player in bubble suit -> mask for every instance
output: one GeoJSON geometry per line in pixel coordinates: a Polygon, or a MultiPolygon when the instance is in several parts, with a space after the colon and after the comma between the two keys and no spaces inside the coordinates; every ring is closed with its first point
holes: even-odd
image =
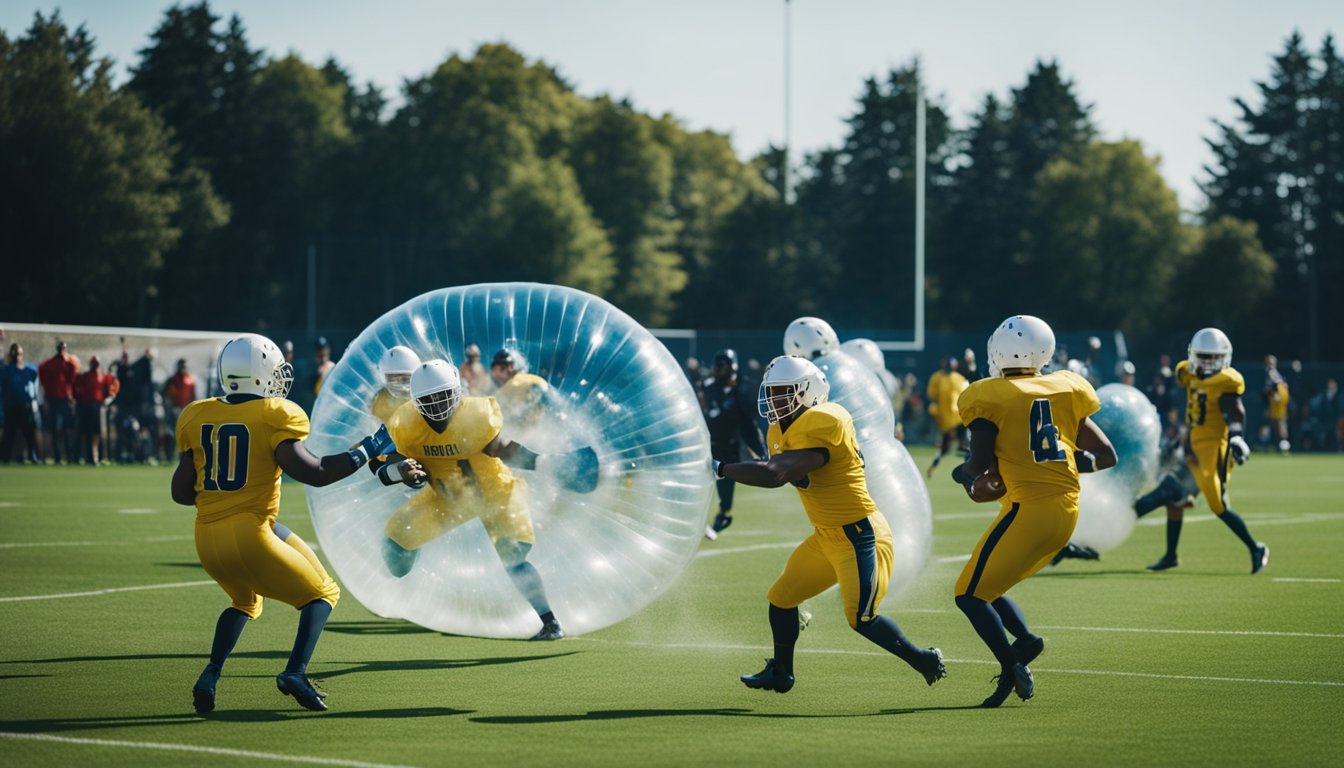
{"type": "Polygon", "coordinates": [[[209,662],[192,689],[197,713],[213,711],[220,672],[247,623],[261,615],[263,595],[286,602],[300,611],[299,627],[286,670],[277,676],[277,688],[311,710],[326,710],[325,695],[315,689],[306,676],[307,663],[341,591],[308,545],[278,521],[281,471],[306,485],[321,486],[342,480],[391,447],[385,429],[366,437],[350,451],[316,458],[304,445],[310,429],[308,417],[299,406],[285,399],[293,379],[292,369],[272,340],[249,333],[227,342],[220,355],[218,371],[225,397],[194,401],[183,410],[177,424],[177,443],[181,458],[170,483],[174,502],[196,506],[195,543],[202,566],[233,601],[218,618],[209,662]]]}
{"type": "Polygon", "coordinates": [[[1044,640],[1030,631],[1020,608],[1005,592],[1044,567],[1069,540],[1079,517],[1079,474],[1114,466],[1117,455],[1106,436],[1089,417],[1100,409],[1100,402],[1090,383],[1068,371],[1041,373],[1056,351],[1053,330],[1039,318],[1019,315],[1006,319],[989,338],[988,353],[994,377],[974,382],[959,396],[960,417],[971,432],[970,457],[951,474],[971,495],[976,480],[996,463],[1005,487],[999,515],[978,542],[955,585],[955,601],[1002,667],[995,691],[981,703],[984,708],[999,707],[1014,690],[1023,701],[1034,696],[1034,680],[1028,665],[1044,650],[1044,640]],[[1005,629],[1017,639],[1010,645],[1005,629]]]}
{"type": "MultiPolygon", "coordinates": [[[[541,575],[526,558],[536,540],[527,504],[524,481],[509,468],[537,469],[539,461],[552,460],[556,473],[572,491],[591,491],[596,484],[596,457],[590,447],[560,456],[541,456],[518,443],[501,437],[504,418],[495,397],[464,397],[458,368],[440,359],[422,363],[411,376],[411,401],[398,408],[387,427],[396,448],[387,458],[390,466],[410,458],[424,468],[432,482],[392,516],[385,528],[384,559],[393,575],[403,576],[410,571],[424,545],[473,518],[480,518],[510,579],[540,617],[542,627],[532,640],[560,640],[565,634],[549,604],[541,575]]],[[[399,482],[383,468],[378,471],[387,486],[399,482]]]]}
{"type": "Polygon", "coordinates": [[[847,622],[857,633],[908,663],[930,686],[946,675],[942,655],[937,648],[919,648],[910,642],[893,619],[877,614],[892,572],[893,540],[890,528],[868,493],[863,459],[856,440],[852,418],[840,404],[827,402],[829,385],[822,371],[802,357],[777,357],[765,370],[758,400],[759,413],[770,423],[766,440],[768,459],[745,462],[712,462],[715,476],[759,487],[776,488],[790,483],[796,488],[815,531],[796,548],[767,594],[775,654],[761,672],[740,678],[747,687],[786,693],[794,686],[793,656],[800,629],[799,605],[838,583],[847,622]]]}
{"type": "Polygon", "coordinates": [[[550,387],[546,380],[530,372],[526,357],[516,348],[507,347],[499,349],[493,356],[490,367],[490,376],[495,388],[493,395],[498,402],[504,416],[506,425],[511,428],[527,428],[535,425],[542,417],[550,387]]]}
{"type": "MultiPolygon", "coordinates": [[[[1203,494],[1211,510],[1247,548],[1251,557],[1251,574],[1257,573],[1268,563],[1269,547],[1251,536],[1242,518],[1229,507],[1226,493],[1232,460],[1239,465],[1249,459],[1250,451],[1244,436],[1245,409],[1241,399],[1246,387],[1242,375],[1230,366],[1232,346],[1225,334],[1217,328],[1204,328],[1194,335],[1188,348],[1188,358],[1176,365],[1176,384],[1187,391],[1186,422],[1188,429],[1183,446],[1188,466],[1199,492],[1203,494]]],[[[1176,552],[1183,518],[1183,509],[1168,507],[1167,552],[1148,569],[1158,571],[1173,568],[1179,564],[1176,552]]],[[[1163,502],[1163,498],[1147,510],[1135,507],[1140,516],[1163,502]]],[[[1166,488],[1173,492],[1180,486],[1167,483],[1166,488]]]]}
{"type": "Polygon", "coordinates": [[[379,421],[385,424],[390,420],[393,413],[410,398],[410,380],[414,371],[421,363],[419,356],[407,346],[397,345],[388,349],[379,360],[379,371],[384,381],[384,387],[375,394],[370,410],[379,421]]]}
{"type": "Polygon", "coordinates": [[[804,357],[810,361],[837,350],[840,346],[837,334],[827,321],[815,317],[800,317],[791,322],[785,332],[783,344],[784,355],[804,357]]]}

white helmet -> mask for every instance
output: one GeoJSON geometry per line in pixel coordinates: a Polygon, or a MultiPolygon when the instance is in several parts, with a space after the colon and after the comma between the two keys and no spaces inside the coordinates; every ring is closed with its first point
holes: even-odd
{"type": "Polygon", "coordinates": [[[864,338],[855,338],[840,344],[840,349],[851,355],[863,363],[872,371],[879,374],[886,369],[884,354],[874,341],[864,338]]]}
{"type": "Polygon", "coordinates": [[[451,418],[462,398],[462,388],[460,375],[457,367],[443,360],[431,360],[423,363],[416,368],[411,377],[410,388],[417,410],[427,419],[438,422],[444,422],[451,418]]]}
{"type": "Polygon", "coordinates": [[[1011,369],[1028,369],[1039,372],[1051,361],[1055,350],[1055,336],[1049,325],[1037,317],[1026,315],[1015,315],[1005,320],[994,332],[988,340],[987,350],[992,373],[999,375],[1011,369]]]}
{"type": "Polygon", "coordinates": [[[758,412],[772,424],[792,415],[803,408],[816,406],[826,402],[829,392],[829,384],[823,372],[809,360],[795,356],[782,356],[776,358],[766,367],[758,395],[758,412]]]}
{"type": "Polygon", "coordinates": [[[785,332],[783,346],[785,355],[798,356],[811,360],[836,350],[839,346],[838,337],[830,325],[824,320],[814,317],[800,317],[789,324],[785,332]]]}
{"type": "Polygon", "coordinates": [[[408,347],[397,344],[386,351],[379,361],[379,370],[384,379],[388,390],[399,397],[408,397],[410,393],[410,379],[416,368],[420,365],[421,361],[418,355],[408,347]]]}
{"type": "Polygon", "coordinates": [[[1220,329],[1210,327],[1202,329],[1195,333],[1188,347],[1188,365],[1197,375],[1206,376],[1219,372],[1230,365],[1233,350],[1230,340],[1220,329]]]}
{"type": "Polygon", "coordinates": [[[264,336],[249,333],[237,337],[226,343],[219,356],[218,373],[221,386],[226,394],[248,394],[266,397],[286,397],[293,379],[293,370],[276,344],[264,336]]]}

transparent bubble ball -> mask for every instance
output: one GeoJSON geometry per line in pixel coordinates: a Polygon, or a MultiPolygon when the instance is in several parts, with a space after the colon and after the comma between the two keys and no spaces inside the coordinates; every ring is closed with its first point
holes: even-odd
{"type": "Polygon", "coordinates": [[[1102,406],[1091,418],[1109,438],[1117,453],[1117,465],[1104,471],[1080,475],[1080,516],[1072,541],[1104,551],[1114,548],[1124,542],[1132,532],[1136,522],[1133,504],[1140,494],[1153,485],[1159,462],[1160,423],[1154,406],[1142,392],[1129,385],[1112,382],[1096,390],[1102,406]]]}
{"type": "Polygon", "coordinates": [[[887,596],[889,600],[897,599],[913,584],[928,562],[932,540],[932,509],[927,487],[919,469],[903,443],[894,438],[895,422],[891,401],[880,378],[868,365],[841,348],[814,361],[827,377],[830,386],[829,401],[842,405],[853,417],[859,447],[864,455],[868,492],[891,526],[894,540],[893,574],[887,596]]]}
{"type": "MultiPolygon", "coordinates": [[[[668,590],[696,554],[713,494],[708,433],[693,390],[669,351],[633,319],[600,298],[567,287],[511,282],[448,288],[426,293],[384,314],[353,341],[326,380],[314,408],[309,446],[318,455],[344,450],[380,426],[369,407],[383,385],[376,363],[389,347],[405,344],[425,360],[440,358],[462,363],[466,345],[478,344],[487,370],[493,352],[506,347],[522,352],[531,371],[550,384],[541,414],[523,425],[506,420],[502,434],[541,454],[592,446],[600,464],[597,488],[588,494],[571,491],[547,471],[555,462],[539,462],[537,471],[510,470],[523,479],[536,541],[527,558],[541,576],[551,608],[569,634],[582,634],[620,622],[668,590]]],[[[424,545],[412,570],[400,579],[391,574],[381,555],[385,524],[416,492],[399,485],[388,488],[363,469],[353,477],[323,488],[308,488],[308,499],[321,548],[346,590],[377,615],[407,620],[446,633],[499,638],[527,638],[541,626],[536,612],[511,581],[480,519],[471,519],[424,545]]]]}

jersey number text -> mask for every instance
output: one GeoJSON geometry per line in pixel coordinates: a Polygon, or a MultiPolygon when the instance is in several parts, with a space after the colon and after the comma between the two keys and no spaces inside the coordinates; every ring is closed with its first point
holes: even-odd
{"type": "Polygon", "coordinates": [[[201,440],[204,456],[204,491],[236,491],[245,487],[247,481],[250,434],[245,424],[229,423],[224,425],[203,424],[201,428],[201,440]]]}

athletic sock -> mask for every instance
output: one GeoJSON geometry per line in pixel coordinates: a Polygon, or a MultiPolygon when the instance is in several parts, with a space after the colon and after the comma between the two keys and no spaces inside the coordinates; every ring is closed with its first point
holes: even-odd
{"type": "Polygon", "coordinates": [[[1249,549],[1254,549],[1257,543],[1250,534],[1242,518],[1231,509],[1225,509],[1223,514],[1218,517],[1249,549]]]}
{"type": "Polygon", "coordinates": [[[285,671],[291,673],[305,674],[307,665],[314,651],[319,637],[332,610],[332,606],[324,600],[318,599],[305,605],[300,612],[300,618],[294,646],[285,671]]]}
{"type": "Polygon", "coordinates": [[[552,613],[546,596],[541,576],[534,566],[529,562],[525,560],[505,569],[517,589],[534,609],[539,616],[552,613]]]}
{"type": "Polygon", "coordinates": [[[914,646],[904,635],[896,621],[886,616],[879,615],[867,622],[860,621],[854,629],[867,639],[903,660],[918,671],[927,651],[914,646]]]}
{"type": "Polygon", "coordinates": [[[962,595],[955,598],[956,606],[965,614],[977,633],[999,662],[1004,671],[1010,670],[1016,662],[1011,646],[1005,634],[1003,624],[998,612],[985,601],[970,595],[962,595]]]}
{"type": "Polygon", "coordinates": [[[793,675],[794,650],[800,631],[797,607],[786,609],[769,604],[769,622],[772,630],[776,668],[782,674],[793,675]]]}
{"type": "Polygon", "coordinates": [[[1019,606],[1011,599],[1006,596],[1002,596],[990,603],[999,616],[1004,628],[1016,638],[1021,639],[1034,636],[1027,627],[1025,617],[1019,606]]]}
{"type": "Polygon", "coordinates": [[[1177,554],[1177,546],[1179,541],[1183,520],[1183,518],[1168,518],[1167,523],[1166,537],[1167,545],[1167,556],[1175,558],[1177,554]]]}
{"type": "Polygon", "coordinates": [[[247,615],[235,608],[231,607],[224,610],[218,618],[210,656],[210,663],[221,668],[234,648],[248,621],[247,615]]]}

